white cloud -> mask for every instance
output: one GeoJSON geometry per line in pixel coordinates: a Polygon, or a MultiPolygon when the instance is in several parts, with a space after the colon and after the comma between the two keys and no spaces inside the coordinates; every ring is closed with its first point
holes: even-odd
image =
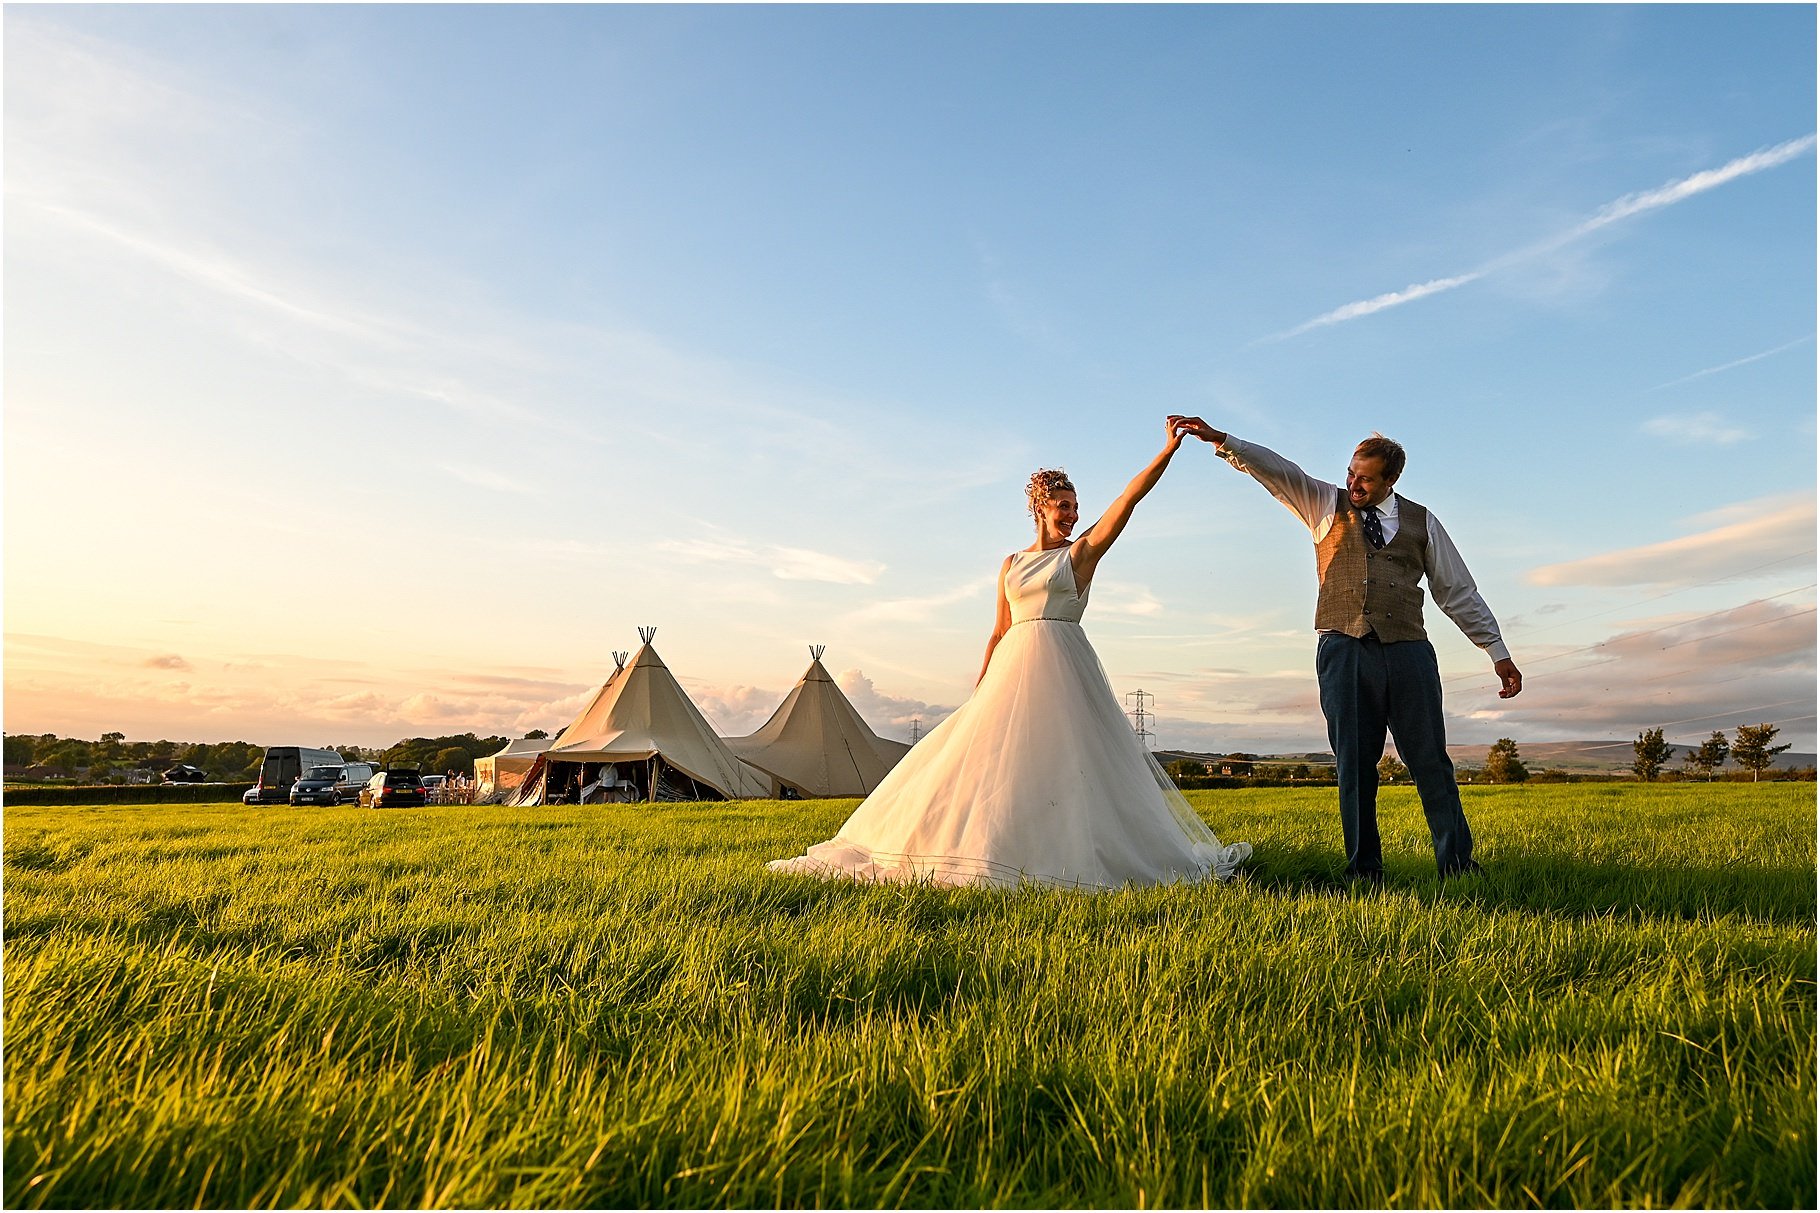
{"type": "Polygon", "coordinates": [[[1485,276],[1486,271],[1476,271],[1462,275],[1433,280],[1376,296],[1370,299],[1344,305],[1266,340],[1285,340],[1318,328],[1365,316],[1468,284],[1485,276]]]}
{"type": "Polygon", "coordinates": [[[1643,432],[1683,445],[1729,445],[1755,437],[1752,432],[1730,423],[1719,414],[1710,410],[1688,415],[1667,415],[1651,419],[1642,425],[1643,432]]]}
{"type": "Polygon", "coordinates": [[[1754,363],[1813,342],[1814,337],[1809,335],[1755,354],[1694,372],[1688,375],[1652,387],[1647,391],[1657,391],[1754,363]]]}
{"type": "Polygon", "coordinates": [[[706,538],[658,541],[651,545],[652,550],[668,554],[688,563],[749,565],[767,568],[777,579],[851,585],[871,585],[886,569],[886,564],[872,560],[855,560],[802,548],[752,542],[723,533],[706,538]]]}
{"type": "Polygon", "coordinates": [[[1786,569],[1788,560],[1815,550],[1816,506],[1813,494],[1792,499],[1781,496],[1748,503],[1706,518],[1716,526],[1675,539],[1532,569],[1525,578],[1534,586],[1702,584],[1749,574],[1760,567],[1773,564],[1786,569]]]}
{"type": "Polygon", "coordinates": [[[1164,614],[1165,606],[1147,586],[1104,577],[1095,577],[1091,589],[1091,612],[1095,617],[1122,616],[1140,618],[1151,618],[1164,614]]]}
{"type": "Polygon", "coordinates": [[[976,598],[995,589],[997,582],[996,574],[965,582],[951,589],[926,596],[891,599],[876,601],[852,613],[848,621],[860,623],[896,622],[920,623],[929,621],[947,607],[976,598]]]}
{"type": "Polygon", "coordinates": [[[1731,731],[1740,723],[1784,722],[1784,739],[1804,750],[1813,748],[1815,692],[1815,611],[1812,603],[1758,601],[1706,616],[1647,618],[1595,645],[1548,653],[1517,654],[1526,678],[1523,695],[1492,707],[1502,734],[1537,740],[1632,738],[1645,729],[1663,726],[1670,740],[1697,741],[1715,730],[1731,731]]]}
{"type": "Polygon", "coordinates": [[[955,706],[937,705],[906,697],[893,696],[879,691],[870,678],[858,669],[847,669],[836,676],[836,683],[854,707],[878,735],[889,740],[909,741],[913,721],[919,721],[920,733],[924,735],[954,712],[955,706]]]}
{"type": "Polygon", "coordinates": [[[491,469],[455,464],[443,464],[440,468],[445,474],[473,486],[494,491],[525,495],[535,495],[536,490],[502,473],[491,469]]]}
{"type": "Polygon", "coordinates": [[[1706,170],[1651,190],[1626,195],[1602,207],[1580,223],[1548,239],[1493,259],[1478,269],[1463,274],[1437,279],[1341,306],[1263,341],[1285,340],[1318,328],[1365,316],[1469,284],[1488,275],[1554,251],[1614,223],[1673,204],[1745,176],[1773,168],[1813,149],[1816,137],[1810,134],[1736,159],[1716,169],[1706,170]]]}

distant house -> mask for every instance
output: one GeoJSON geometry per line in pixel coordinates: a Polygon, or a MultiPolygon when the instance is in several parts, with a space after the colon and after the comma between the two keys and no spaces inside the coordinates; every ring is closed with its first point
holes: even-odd
{"type": "Polygon", "coordinates": [[[75,773],[65,768],[52,766],[5,764],[3,773],[6,780],[33,781],[65,780],[75,778],[75,773]]]}

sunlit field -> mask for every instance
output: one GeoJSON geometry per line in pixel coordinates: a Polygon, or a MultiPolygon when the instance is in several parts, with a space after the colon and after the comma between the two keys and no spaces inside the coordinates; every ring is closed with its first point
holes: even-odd
{"type": "Polygon", "coordinates": [[[1237,884],[1089,894],[868,887],[771,876],[760,865],[833,833],[852,801],[566,808],[449,807],[385,812],[220,806],[9,808],[4,819],[5,1202],[10,1206],[1715,1206],[1812,1207],[1815,1196],[1815,787],[1813,784],[1466,788],[1486,874],[1440,883],[1412,792],[1385,790],[1387,888],[1377,893],[1342,886],[1332,789],[1192,793],[1219,835],[1258,848],[1237,884]]]}

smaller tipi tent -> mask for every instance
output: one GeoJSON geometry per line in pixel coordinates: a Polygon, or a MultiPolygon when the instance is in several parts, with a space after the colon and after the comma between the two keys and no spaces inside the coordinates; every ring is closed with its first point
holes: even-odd
{"type": "Polygon", "coordinates": [[[650,644],[655,629],[640,628],[642,646],[624,668],[616,672],[542,757],[543,768],[527,777],[527,791],[519,803],[537,803],[561,793],[561,789],[597,787],[602,780],[634,787],[641,799],[760,798],[771,795],[770,780],[735,757],[719,739],[650,644]]]}
{"type": "Polygon", "coordinates": [[[527,738],[514,739],[495,754],[477,759],[474,765],[478,794],[483,797],[495,792],[506,793],[517,788],[534,765],[537,756],[545,751],[552,743],[551,738],[527,738]]]}
{"type": "Polygon", "coordinates": [[[767,723],[751,736],[726,739],[729,750],[805,798],[867,796],[910,749],[910,745],[878,737],[853,707],[821,663],[824,646],[811,646],[811,665],[767,723]]]}

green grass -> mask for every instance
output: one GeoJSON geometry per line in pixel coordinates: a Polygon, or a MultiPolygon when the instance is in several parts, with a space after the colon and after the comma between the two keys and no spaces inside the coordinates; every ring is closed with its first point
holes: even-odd
{"type": "Polygon", "coordinates": [[[1257,845],[1248,876],[1234,885],[1080,894],[856,886],[766,875],[759,864],[833,833],[853,802],[513,809],[456,806],[385,813],[225,806],[8,808],[5,821],[5,1201],[10,1207],[329,1206],[1813,1206],[1815,1195],[1815,804],[1812,784],[1467,788],[1467,806],[1489,874],[1440,883],[1412,793],[1385,791],[1387,890],[1352,893],[1337,881],[1338,826],[1331,789],[1209,792],[1190,797],[1223,837],[1257,845]]]}

